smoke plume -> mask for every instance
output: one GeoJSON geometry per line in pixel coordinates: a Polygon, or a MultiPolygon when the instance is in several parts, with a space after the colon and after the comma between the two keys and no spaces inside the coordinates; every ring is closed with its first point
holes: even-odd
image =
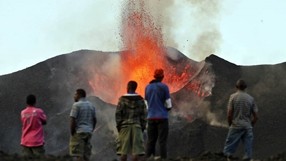
{"type": "Polygon", "coordinates": [[[218,50],[220,45],[221,35],[218,26],[218,20],[220,12],[221,1],[195,0],[182,0],[184,1],[167,0],[161,1],[147,0],[146,5],[148,5],[150,12],[157,23],[162,27],[162,31],[165,45],[173,47],[178,49],[191,58],[197,60],[201,60],[218,50]]]}

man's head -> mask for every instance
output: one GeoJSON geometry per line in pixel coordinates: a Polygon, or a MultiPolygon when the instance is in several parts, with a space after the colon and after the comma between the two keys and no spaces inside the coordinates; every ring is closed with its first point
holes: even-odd
{"type": "Polygon", "coordinates": [[[86,97],[86,93],[85,90],[81,89],[77,89],[75,95],[74,96],[74,100],[75,102],[79,101],[80,98],[85,98],[86,97]]]}
{"type": "Polygon", "coordinates": [[[137,87],[137,82],[132,80],[128,82],[127,87],[127,92],[131,92],[134,93],[136,91],[137,87]]]}
{"type": "Polygon", "coordinates": [[[154,72],[154,78],[158,80],[163,80],[164,76],[164,70],[160,68],[161,69],[156,69],[154,72]]]}
{"type": "Polygon", "coordinates": [[[245,81],[241,79],[239,79],[236,83],[236,88],[240,90],[243,90],[247,88],[247,85],[245,81]]]}
{"type": "Polygon", "coordinates": [[[36,99],[35,95],[31,94],[27,96],[26,99],[26,104],[30,106],[34,106],[36,103],[36,99]]]}

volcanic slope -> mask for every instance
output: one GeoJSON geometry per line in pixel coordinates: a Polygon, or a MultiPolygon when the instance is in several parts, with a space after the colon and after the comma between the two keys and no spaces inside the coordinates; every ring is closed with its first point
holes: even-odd
{"type": "MultiPolygon", "coordinates": [[[[228,62],[214,55],[211,55],[204,60],[210,63],[215,74],[215,85],[212,91],[212,96],[206,98],[210,103],[210,109],[218,117],[216,117],[219,122],[226,122],[226,110],[227,102],[231,93],[235,92],[235,82],[242,77],[248,84],[247,92],[253,96],[259,109],[259,119],[254,128],[254,158],[268,158],[269,156],[278,154],[286,151],[286,138],[284,134],[286,127],[286,111],[284,107],[286,104],[286,96],[285,92],[286,86],[286,63],[271,65],[240,66],[228,62]]],[[[205,141],[208,150],[215,151],[223,148],[224,138],[222,136],[226,135],[223,128],[217,128],[213,126],[210,129],[205,141]]],[[[237,153],[238,157],[242,155],[242,146],[237,153]]]]}
{"type": "MultiPolygon", "coordinates": [[[[285,151],[285,138],[283,134],[285,119],[285,111],[282,107],[285,103],[285,95],[282,91],[285,87],[284,79],[286,64],[251,66],[238,66],[213,55],[207,57],[205,61],[199,62],[192,61],[175,49],[169,49],[165,60],[172,66],[184,71],[182,64],[191,64],[193,75],[181,90],[172,93],[174,108],[171,112],[170,124],[169,153],[172,158],[179,156],[188,157],[194,157],[205,151],[221,151],[227,131],[225,124],[226,103],[230,94],[235,91],[234,84],[238,78],[244,78],[249,86],[248,91],[256,98],[260,113],[260,120],[255,128],[254,157],[263,158],[285,151]],[[172,59],[175,54],[177,59],[172,59]]],[[[25,95],[32,93],[38,96],[37,106],[42,107],[48,117],[48,123],[45,128],[46,144],[46,154],[63,155],[68,153],[69,127],[69,115],[75,89],[84,87],[90,97],[87,98],[97,106],[98,124],[92,141],[93,147],[93,159],[115,159],[115,139],[117,134],[114,119],[115,105],[104,101],[97,93],[102,91],[94,91],[94,86],[91,82],[95,74],[100,80],[100,76],[111,77],[111,82],[116,81],[116,77],[107,74],[104,70],[115,68],[114,61],[119,59],[119,52],[109,53],[86,50],[82,50],[52,58],[28,68],[11,74],[0,76],[0,129],[0,150],[10,153],[21,153],[19,144],[21,133],[20,111],[25,107],[25,95]]],[[[99,85],[108,88],[108,83],[99,85]]]]}
{"type": "MultiPolygon", "coordinates": [[[[90,97],[88,99],[92,101],[97,107],[98,122],[97,129],[94,134],[95,136],[92,141],[94,146],[93,151],[94,159],[106,157],[115,157],[115,137],[117,133],[115,126],[114,116],[115,112],[115,105],[110,103],[104,102],[102,98],[107,95],[97,95],[105,92],[104,89],[108,91],[113,84],[107,84],[118,81],[118,76],[109,70],[119,67],[114,65],[120,60],[120,53],[115,52],[111,53],[86,50],[82,50],[62,55],[52,58],[20,71],[5,75],[0,76],[0,120],[0,129],[0,150],[9,153],[20,153],[21,148],[20,145],[21,129],[20,112],[25,106],[25,99],[28,94],[35,94],[37,97],[37,106],[42,108],[46,112],[48,119],[45,131],[46,142],[45,146],[47,154],[51,154],[55,155],[68,153],[69,129],[69,114],[73,101],[74,91],[78,88],[84,88],[90,97]],[[94,91],[97,86],[105,87],[101,90],[94,91]],[[110,77],[110,80],[105,79],[110,77]],[[97,84],[91,83],[96,82],[97,84]]],[[[199,68],[201,63],[196,62],[189,59],[178,51],[169,47],[164,59],[167,63],[179,73],[183,71],[194,72],[199,68]],[[192,66],[192,69],[185,69],[183,64],[192,66]],[[175,67],[182,67],[178,69],[175,67]]],[[[125,89],[126,83],[120,85],[125,89]]]]}

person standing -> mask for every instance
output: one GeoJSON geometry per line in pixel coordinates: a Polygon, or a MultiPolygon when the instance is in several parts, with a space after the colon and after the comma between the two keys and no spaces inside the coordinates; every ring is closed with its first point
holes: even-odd
{"type": "Polygon", "coordinates": [[[85,90],[81,89],[77,89],[74,98],[75,103],[73,105],[70,114],[70,130],[71,134],[70,143],[70,155],[75,158],[79,161],[88,161],[91,155],[91,151],[92,147],[90,141],[97,122],[96,115],[96,110],[92,103],[86,100],[86,94],[85,90]]]}
{"type": "Polygon", "coordinates": [[[22,129],[21,142],[23,155],[31,157],[32,156],[40,156],[44,155],[45,151],[44,146],[44,134],[43,125],[45,125],[47,119],[45,114],[43,110],[37,107],[35,107],[36,101],[36,96],[31,94],[26,97],[26,102],[27,106],[23,111],[22,109],[21,114],[22,129]]]}
{"type": "Polygon", "coordinates": [[[253,97],[248,94],[245,90],[248,87],[244,80],[240,79],[236,83],[237,91],[230,96],[227,108],[227,117],[228,123],[230,127],[226,140],[224,148],[224,155],[230,159],[235,152],[240,141],[244,142],[245,154],[243,158],[245,160],[251,160],[252,156],[253,135],[253,131],[252,129],[258,118],[257,116],[258,108],[255,102],[253,97]]]}
{"type": "Polygon", "coordinates": [[[116,125],[118,132],[117,153],[120,157],[121,161],[127,161],[127,154],[132,154],[132,161],[138,161],[140,156],[144,156],[145,152],[143,136],[143,132],[146,127],[146,122],[147,111],[145,103],[143,97],[139,95],[135,92],[137,88],[137,82],[133,81],[129,81],[127,85],[127,94],[120,97],[116,110],[115,116],[116,120],[116,125]]]}
{"type": "Polygon", "coordinates": [[[168,116],[168,112],[172,107],[170,95],[168,86],[166,84],[162,83],[162,81],[164,77],[164,73],[163,69],[156,69],[154,73],[154,77],[155,79],[153,80],[146,86],[145,91],[145,100],[147,103],[148,112],[147,119],[148,124],[147,133],[148,140],[147,142],[146,153],[146,157],[149,158],[153,156],[151,155],[155,156],[155,152],[157,139],[159,140],[160,156],[162,160],[167,159],[167,143],[169,128],[168,116]]]}

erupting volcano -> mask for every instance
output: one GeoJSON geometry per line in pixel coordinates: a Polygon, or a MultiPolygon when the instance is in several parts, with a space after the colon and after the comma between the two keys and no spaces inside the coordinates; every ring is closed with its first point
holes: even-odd
{"type": "MultiPolygon", "coordinates": [[[[130,80],[134,80],[138,82],[138,87],[137,92],[142,95],[144,95],[144,88],[153,78],[153,71],[157,68],[161,68],[165,70],[165,77],[163,81],[169,86],[171,94],[172,93],[177,91],[189,83],[192,77],[199,68],[195,66],[191,66],[191,63],[185,59],[179,62],[177,60],[179,59],[177,55],[168,56],[168,52],[164,45],[163,37],[160,25],[155,22],[150,12],[146,9],[145,2],[132,0],[127,3],[125,11],[122,16],[122,33],[121,33],[123,45],[123,49],[118,60],[112,62],[116,69],[113,68],[105,69],[105,73],[98,74],[97,72],[92,80],[90,80],[90,84],[93,88],[96,95],[100,97],[104,100],[111,103],[116,103],[117,99],[121,95],[126,92],[125,85],[130,80]],[[108,73],[114,73],[112,74],[106,74],[108,73]]],[[[190,89],[196,89],[201,86],[197,82],[197,85],[188,85],[190,89]]]]}

